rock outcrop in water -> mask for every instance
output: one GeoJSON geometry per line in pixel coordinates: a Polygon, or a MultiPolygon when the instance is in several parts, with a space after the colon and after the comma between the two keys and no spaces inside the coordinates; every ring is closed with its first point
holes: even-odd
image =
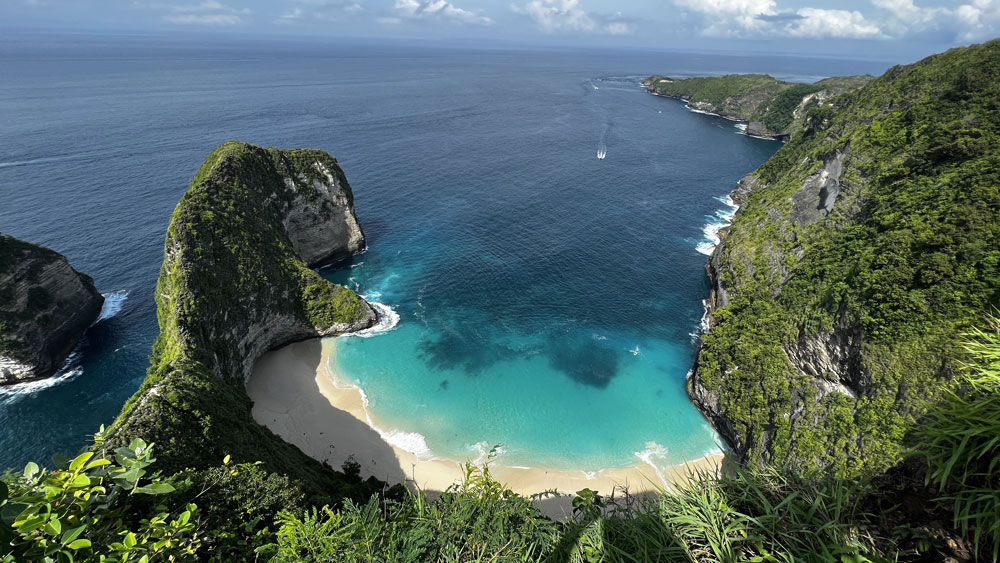
{"type": "Polygon", "coordinates": [[[352,191],[336,160],[323,151],[304,149],[280,150],[231,141],[214,150],[199,170],[171,217],[164,246],[164,259],[156,291],[160,329],[147,377],[110,430],[109,444],[116,445],[137,436],[157,443],[159,462],[166,470],[209,467],[228,455],[240,462],[264,461],[267,468],[315,485],[336,478],[334,474],[253,421],[244,386],[256,360],[266,351],[293,341],[360,330],[376,324],[376,311],[353,291],[323,279],[310,267],[355,254],[364,249],[364,237],[354,213],[352,191]]]}
{"type": "Polygon", "coordinates": [[[64,256],[47,248],[0,234],[0,385],[47,377],[55,373],[89,327],[99,317],[104,299],[96,289],[90,277],[73,269],[64,256]]]}
{"type": "Polygon", "coordinates": [[[839,95],[861,87],[874,78],[869,75],[832,77],[809,84],[780,81],[769,75],[757,74],[745,74],[677,79],[656,75],[649,76],[642,83],[646,90],[654,94],[681,99],[693,110],[712,114],[743,122],[745,126],[744,133],[752,136],[786,140],[801,130],[810,110],[839,95]]]}
{"type": "Polygon", "coordinates": [[[731,196],[741,207],[709,261],[711,328],[703,338],[689,395],[729,443],[737,457],[749,463],[764,462],[806,470],[821,469],[843,476],[878,473],[900,460],[905,433],[939,397],[960,361],[958,339],[1000,303],[1000,142],[1000,41],[931,56],[914,65],[895,67],[860,90],[814,106],[805,117],[804,128],[767,163],[742,180],[731,196]]]}

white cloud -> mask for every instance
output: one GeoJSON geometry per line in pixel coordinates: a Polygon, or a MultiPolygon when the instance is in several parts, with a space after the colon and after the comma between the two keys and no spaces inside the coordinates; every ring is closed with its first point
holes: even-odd
{"type": "Polygon", "coordinates": [[[776,0],[674,0],[674,4],[702,18],[702,33],[712,36],[825,38],[882,38],[883,33],[877,24],[867,20],[861,12],[856,11],[824,9],[805,7],[792,12],[779,10],[776,0]]]}
{"type": "MultiPolygon", "coordinates": [[[[445,0],[397,0],[392,8],[397,19],[405,19],[416,20],[421,19],[443,21],[457,24],[490,25],[494,23],[493,19],[483,15],[479,12],[462,9],[445,0]]],[[[379,18],[384,20],[389,18],[379,18]]]]}
{"type": "Polygon", "coordinates": [[[868,21],[862,13],[857,11],[835,10],[812,8],[802,8],[795,13],[802,18],[786,23],[787,34],[794,37],[817,38],[879,38],[884,36],[878,25],[868,21]]]}
{"type": "Polygon", "coordinates": [[[364,11],[364,5],[358,0],[290,0],[294,5],[291,10],[279,16],[276,22],[283,24],[321,20],[329,21],[341,19],[345,16],[355,15],[364,11]]]}
{"type": "Polygon", "coordinates": [[[166,22],[179,25],[225,26],[239,25],[244,22],[243,16],[247,16],[251,13],[249,9],[238,9],[222,3],[216,0],[206,0],[198,4],[178,4],[134,2],[133,6],[138,8],[164,12],[160,17],[166,22]]]}
{"type": "Polygon", "coordinates": [[[169,14],[163,16],[163,20],[173,24],[184,25],[225,26],[239,25],[243,21],[240,16],[232,14],[169,14]]]}
{"type": "Polygon", "coordinates": [[[622,35],[634,33],[634,22],[620,13],[613,15],[606,15],[586,12],[580,4],[579,0],[532,0],[522,5],[512,4],[511,9],[516,13],[527,16],[534,21],[538,28],[546,33],[569,32],[602,33],[614,35],[622,35]]]}
{"type": "Polygon", "coordinates": [[[988,39],[1000,34],[1000,0],[972,0],[955,8],[943,7],[925,7],[916,5],[912,0],[873,0],[873,4],[888,13],[887,24],[895,37],[911,37],[930,36],[950,41],[964,42],[988,39]]]}

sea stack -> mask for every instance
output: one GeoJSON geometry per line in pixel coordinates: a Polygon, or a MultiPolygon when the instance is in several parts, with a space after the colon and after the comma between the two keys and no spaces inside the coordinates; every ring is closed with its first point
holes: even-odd
{"type": "Polygon", "coordinates": [[[104,299],[95,287],[90,277],[73,269],[64,256],[45,247],[0,234],[0,385],[48,377],[55,373],[79,341],[87,329],[100,315],[104,299]]]}

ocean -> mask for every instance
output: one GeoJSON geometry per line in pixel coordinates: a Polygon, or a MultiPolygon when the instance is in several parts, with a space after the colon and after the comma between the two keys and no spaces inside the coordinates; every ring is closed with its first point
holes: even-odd
{"type": "Polygon", "coordinates": [[[0,38],[0,232],[48,245],[94,279],[109,303],[63,371],[54,379],[0,389],[0,469],[77,451],[102,424],[109,424],[144,377],[157,327],[153,297],[168,217],[205,155],[228,138],[272,146],[322,148],[337,157],[354,189],[357,211],[370,247],[365,253],[321,273],[392,309],[399,320],[392,329],[367,337],[343,337],[337,342],[336,369],[364,390],[380,427],[392,442],[425,454],[471,460],[496,444],[502,464],[590,470],[627,465],[649,458],[678,463],[717,449],[716,436],[685,396],[684,381],[692,363],[707,290],[704,261],[733,210],[726,197],[738,179],[765,161],[781,144],[742,136],[730,120],[689,112],[679,101],[647,95],[638,84],[649,73],[682,76],[762,71],[790,81],[886,70],[888,63],[862,60],[626,50],[471,49],[445,45],[360,42],[8,34],[0,38]]]}

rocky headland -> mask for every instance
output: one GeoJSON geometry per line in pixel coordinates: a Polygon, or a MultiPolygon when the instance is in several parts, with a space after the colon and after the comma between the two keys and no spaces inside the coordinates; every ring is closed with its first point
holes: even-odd
{"type": "Polygon", "coordinates": [[[73,269],[64,256],[45,247],[0,234],[0,385],[48,377],[56,372],[90,326],[100,315],[104,299],[95,287],[92,278],[73,269]]]}
{"type": "Polygon", "coordinates": [[[156,340],[147,377],[110,429],[108,443],[115,446],[139,435],[156,442],[161,464],[169,471],[210,467],[229,454],[236,462],[263,462],[269,470],[293,477],[298,488],[336,490],[339,476],[254,422],[244,386],[256,360],[267,351],[287,343],[314,337],[335,335],[370,327],[378,321],[376,311],[353,291],[325,280],[311,268],[355,254],[364,249],[364,236],[354,212],[352,190],[335,159],[321,150],[264,148],[231,140],[213,151],[201,167],[171,216],[164,245],[164,259],[156,291],[160,335],[156,340]]]}
{"type": "Polygon", "coordinates": [[[745,124],[744,134],[752,136],[786,141],[802,129],[810,111],[837,96],[861,87],[873,79],[871,75],[860,75],[827,78],[811,84],[780,81],[767,74],[744,74],[678,79],[655,74],[642,81],[643,87],[652,94],[681,99],[694,111],[717,115],[745,124]]]}

